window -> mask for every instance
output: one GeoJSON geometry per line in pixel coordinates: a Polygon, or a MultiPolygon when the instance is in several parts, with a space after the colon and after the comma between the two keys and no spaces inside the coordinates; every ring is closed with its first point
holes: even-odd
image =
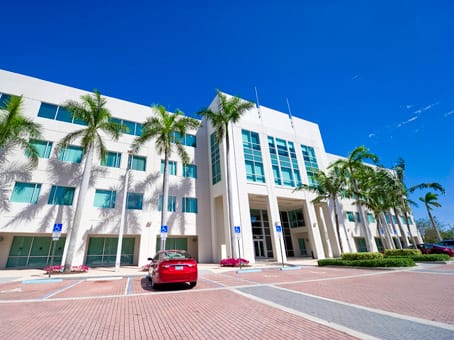
{"type": "MultiPolygon", "coordinates": [[[[30,140],[30,144],[38,151],[38,157],[43,158],[49,159],[52,148],[53,143],[49,141],[33,140],[34,139],[30,140]]],[[[26,153],[25,151],[26,156],[30,156],[30,153],[26,151],[26,153]]]]}
{"type": "Polygon", "coordinates": [[[361,222],[361,218],[359,212],[357,212],[355,213],[356,219],[356,220],[359,224],[361,222]]]}
{"type": "Polygon", "coordinates": [[[171,138],[172,143],[176,140],[181,144],[186,146],[195,147],[196,147],[196,135],[186,134],[182,137],[180,133],[176,132],[173,132],[171,135],[172,140],[171,138]]]}
{"type": "Polygon", "coordinates": [[[38,117],[46,118],[50,119],[55,120],[56,115],[58,108],[58,106],[50,104],[45,103],[41,103],[38,114],[38,117]]]}
{"type": "Polygon", "coordinates": [[[135,155],[130,155],[128,161],[130,165],[130,169],[140,171],[145,171],[146,167],[146,157],[143,157],[135,155]]]}
{"type": "Polygon", "coordinates": [[[375,223],[375,219],[373,215],[374,214],[368,213],[367,214],[367,219],[369,223],[375,223]]]}
{"type": "Polygon", "coordinates": [[[139,136],[142,134],[142,130],[143,128],[142,124],[135,122],[117,118],[113,117],[109,120],[120,125],[126,128],[126,130],[124,133],[132,135],[139,136]]]}
{"type": "Polygon", "coordinates": [[[221,173],[220,156],[219,145],[217,140],[216,139],[215,133],[212,133],[210,137],[210,145],[211,161],[212,179],[212,183],[213,185],[221,181],[221,173]]]}
{"type": "MultiPolygon", "coordinates": [[[[176,211],[176,196],[168,196],[168,207],[167,211],[174,212],[176,211]]],[[[159,195],[158,206],[158,210],[161,211],[162,211],[163,196],[161,195],[159,195]]]]}
{"type": "Polygon", "coordinates": [[[64,107],[51,104],[47,103],[41,103],[38,113],[38,117],[61,121],[71,123],[87,126],[86,122],[73,118],[71,113],[64,107]]]}
{"type": "Polygon", "coordinates": [[[116,191],[106,190],[96,189],[96,190],[94,198],[94,204],[93,202],[94,207],[105,208],[115,208],[116,195],[116,191]]]}
{"type": "Polygon", "coordinates": [[[6,94],[0,93],[0,106],[6,106],[9,101],[10,101],[11,97],[10,95],[6,94]]]}
{"type": "MultiPolygon", "coordinates": [[[[177,173],[177,162],[175,161],[168,161],[168,173],[171,175],[176,175],[177,173]]],[[[165,173],[164,172],[164,169],[165,161],[163,160],[161,160],[161,174],[165,173]]]]}
{"type": "Polygon", "coordinates": [[[308,182],[310,186],[316,186],[315,175],[316,170],[319,169],[314,149],[313,147],[304,145],[301,145],[302,153],[308,178],[308,182]]]}
{"type": "Polygon", "coordinates": [[[40,194],[41,184],[33,183],[16,182],[10,199],[11,202],[28,203],[36,204],[38,200],[39,194],[40,194]]]}
{"type": "Polygon", "coordinates": [[[61,149],[58,159],[61,161],[75,163],[81,163],[83,155],[83,151],[82,147],[76,146],[71,146],[71,145],[61,149]]]}
{"type": "Polygon", "coordinates": [[[364,238],[362,238],[356,237],[358,238],[354,238],[356,246],[358,252],[367,252],[367,248],[366,243],[364,238]]]}
{"type": "Polygon", "coordinates": [[[293,187],[301,185],[301,179],[295,151],[294,143],[290,141],[285,140],[268,136],[268,145],[271,159],[271,163],[273,171],[275,184],[293,187]]]}
{"type": "Polygon", "coordinates": [[[290,228],[303,227],[305,226],[304,216],[303,211],[302,209],[297,209],[288,212],[288,219],[290,228]]]}
{"type": "Polygon", "coordinates": [[[390,224],[391,222],[391,220],[389,214],[385,214],[385,219],[387,224],[390,224]]]}
{"type": "Polygon", "coordinates": [[[261,152],[260,141],[258,133],[251,131],[246,130],[242,130],[243,151],[244,153],[246,173],[246,177],[248,181],[263,183],[265,183],[265,179],[263,165],[263,161],[261,152]]]}
{"type": "Polygon", "coordinates": [[[102,159],[100,164],[103,166],[118,168],[120,168],[121,160],[121,153],[117,152],[107,152],[106,156],[102,159]]]}
{"type": "Polygon", "coordinates": [[[398,220],[396,216],[397,215],[392,215],[392,219],[395,224],[398,224],[398,220]]]}
{"type": "Polygon", "coordinates": [[[56,186],[52,186],[48,201],[48,204],[57,205],[72,205],[75,191],[75,188],[71,187],[56,186]]]}
{"type": "MultiPolygon", "coordinates": [[[[117,248],[118,242],[118,238],[104,237],[90,237],[88,245],[86,264],[90,266],[115,266],[117,248]]],[[[135,239],[130,237],[123,237],[122,242],[120,262],[121,265],[133,265],[135,239]]]]}
{"type": "Polygon", "coordinates": [[[346,213],[348,221],[354,222],[355,221],[353,212],[347,211],[346,213]]]}
{"type": "Polygon", "coordinates": [[[141,193],[132,193],[128,192],[127,197],[127,209],[134,210],[140,210],[142,209],[143,201],[143,194],[141,193]]]}
{"type": "Polygon", "coordinates": [[[197,198],[183,197],[182,202],[182,212],[193,213],[197,213],[198,211],[197,202],[197,198]]]}
{"type": "Polygon", "coordinates": [[[197,166],[192,164],[187,164],[189,165],[183,165],[183,175],[184,177],[197,178],[197,166]]]}

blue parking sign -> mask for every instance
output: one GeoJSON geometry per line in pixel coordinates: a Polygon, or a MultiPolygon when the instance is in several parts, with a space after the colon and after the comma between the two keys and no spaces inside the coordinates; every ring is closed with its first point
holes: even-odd
{"type": "Polygon", "coordinates": [[[276,232],[280,233],[281,231],[282,233],[282,227],[280,225],[276,225],[276,232]]]}
{"type": "Polygon", "coordinates": [[[241,230],[240,226],[234,226],[234,233],[238,234],[242,231],[241,230]]]}
{"type": "Polygon", "coordinates": [[[160,232],[163,233],[167,233],[168,231],[168,226],[164,225],[162,226],[161,227],[160,232]]]}
{"type": "Polygon", "coordinates": [[[55,223],[53,227],[53,230],[51,231],[56,232],[61,232],[62,230],[62,223],[55,223]]]}

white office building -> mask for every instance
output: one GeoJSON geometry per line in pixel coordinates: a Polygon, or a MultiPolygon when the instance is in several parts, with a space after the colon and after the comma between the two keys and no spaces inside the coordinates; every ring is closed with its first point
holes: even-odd
{"type": "MultiPolygon", "coordinates": [[[[224,143],[217,144],[210,124],[204,121],[196,131],[191,131],[182,139],[191,160],[185,166],[175,153],[170,160],[170,181],[166,248],[186,249],[201,262],[208,263],[232,256],[246,258],[252,263],[258,260],[285,260],[294,257],[326,258],[339,256],[340,250],[336,232],[333,207],[327,203],[315,205],[311,202],[315,195],[307,191],[293,191],[298,184],[313,184],[312,168],[326,169],[329,164],[340,157],[326,153],[318,125],[265,107],[254,107],[244,114],[239,123],[230,127],[231,158],[227,163],[224,143]],[[227,165],[230,170],[232,220],[228,226],[227,205],[227,165]]],[[[0,268],[42,268],[51,263],[62,264],[67,252],[69,232],[72,225],[80,187],[84,160],[82,148],[76,143],[63,150],[56,148],[59,141],[67,134],[83,127],[80,122],[74,121],[62,105],[68,100],[76,100],[90,92],[6,71],[0,70],[0,104],[12,95],[23,96],[23,114],[42,125],[42,139],[32,141],[41,154],[36,168],[27,168],[27,158],[21,149],[8,150],[0,161],[0,268]],[[55,225],[61,225],[61,235],[57,241],[51,241],[55,225]]],[[[112,266],[115,262],[122,213],[125,209],[121,264],[142,266],[160,247],[161,225],[163,155],[158,154],[152,140],[135,155],[128,154],[132,143],[141,132],[142,123],[154,113],[149,107],[105,96],[112,118],[129,128],[117,141],[104,138],[109,154],[104,160],[96,154],[77,239],[74,264],[85,264],[89,266],[112,266]],[[128,160],[130,165],[126,204],[122,205],[128,160]]],[[[362,211],[350,200],[343,200],[338,203],[342,246],[345,252],[367,251],[365,238],[369,237],[374,250],[382,247],[372,212],[362,211]],[[368,235],[364,235],[360,223],[366,223],[368,235]]],[[[394,241],[403,237],[394,222],[404,217],[390,215],[385,218],[394,241]]],[[[411,231],[417,243],[422,241],[410,216],[411,231]]],[[[209,107],[217,108],[217,96],[209,107]]]]}

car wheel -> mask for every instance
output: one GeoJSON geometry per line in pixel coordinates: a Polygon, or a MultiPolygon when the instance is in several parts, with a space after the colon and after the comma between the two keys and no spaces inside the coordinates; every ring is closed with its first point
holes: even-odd
{"type": "Polygon", "coordinates": [[[157,289],[158,285],[158,283],[157,285],[151,276],[151,288],[153,289],[157,289]]]}
{"type": "Polygon", "coordinates": [[[198,281],[194,281],[189,283],[190,288],[192,288],[196,286],[197,282],[198,281]]]}

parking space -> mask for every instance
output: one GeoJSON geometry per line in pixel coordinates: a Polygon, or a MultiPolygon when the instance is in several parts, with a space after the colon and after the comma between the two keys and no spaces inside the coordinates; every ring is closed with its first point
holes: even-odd
{"type": "MultiPolygon", "coordinates": [[[[28,280],[0,284],[0,318],[2,325],[2,332],[8,339],[37,338],[83,338],[87,339],[136,338],[171,339],[227,338],[231,339],[258,338],[363,338],[370,334],[379,334],[374,328],[380,318],[389,317],[399,319],[399,327],[435,332],[442,337],[454,335],[454,315],[451,307],[454,303],[453,288],[454,265],[427,265],[409,270],[377,270],[305,266],[292,270],[281,270],[277,267],[257,271],[239,270],[200,270],[197,286],[192,289],[183,285],[171,285],[153,289],[145,274],[122,276],[85,277],[47,280],[28,280]],[[320,317],[311,316],[310,308],[315,308],[313,312],[337,313],[349,322],[346,327],[320,317]],[[364,308],[370,315],[365,327],[355,330],[355,319],[358,309],[364,308]],[[328,299],[335,304],[333,308],[328,308],[322,303],[328,299]],[[58,319],[58,327],[54,327],[56,315],[58,319]]],[[[417,339],[419,330],[411,333],[417,339]]]]}

